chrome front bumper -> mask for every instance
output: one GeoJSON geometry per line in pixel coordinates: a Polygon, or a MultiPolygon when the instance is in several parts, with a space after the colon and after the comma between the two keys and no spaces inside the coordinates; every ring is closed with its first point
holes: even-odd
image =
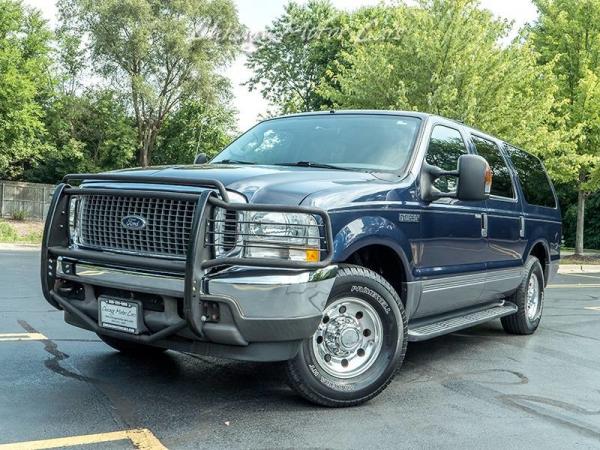
{"type": "MultiPolygon", "coordinates": [[[[256,319],[273,319],[300,318],[310,316],[321,315],[332,287],[338,266],[330,266],[326,268],[310,271],[263,269],[254,269],[234,267],[204,278],[202,285],[205,293],[211,295],[228,299],[236,308],[241,317],[256,319]]],[[[181,277],[146,273],[81,263],[64,263],[60,258],[57,267],[57,278],[73,281],[84,284],[122,289],[151,294],[158,293],[178,298],[184,296],[185,280],[181,277]]]]}

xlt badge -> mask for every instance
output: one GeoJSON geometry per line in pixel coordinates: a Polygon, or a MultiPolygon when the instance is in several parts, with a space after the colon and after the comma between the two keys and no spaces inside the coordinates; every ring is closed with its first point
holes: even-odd
{"type": "Polygon", "coordinates": [[[420,214],[414,214],[403,213],[399,214],[399,222],[402,223],[419,223],[420,221],[420,214]]]}

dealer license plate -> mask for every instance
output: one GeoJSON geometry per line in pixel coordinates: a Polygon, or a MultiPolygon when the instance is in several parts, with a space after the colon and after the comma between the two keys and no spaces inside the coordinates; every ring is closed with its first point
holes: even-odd
{"type": "Polygon", "coordinates": [[[129,333],[134,334],[139,334],[140,326],[141,308],[140,303],[119,299],[106,297],[99,297],[99,325],[102,327],[129,333]]]}

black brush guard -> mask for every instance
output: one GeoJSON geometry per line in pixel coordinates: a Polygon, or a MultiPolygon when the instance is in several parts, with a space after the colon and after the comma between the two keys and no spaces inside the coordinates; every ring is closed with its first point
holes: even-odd
{"type": "Polygon", "coordinates": [[[255,205],[230,202],[226,189],[222,183],[216,180],[207,180],[144,176],[126,176],[118,174],[73,174],[65,176],[62,183],[57,186],[50,205],[43,235],[41,269],[42,291],[48,302],[58,309],[62,309],[82,320],[94,332],[121,339],[148,344],[167,338],[188,327],[198,336],[202,338],[201,302],[219,300],[213,296],[203,293],[202,280],[207,270],[222,266],[239,265],[268,268],[317,270],[331,265],[333,250],[332,228],[328,214],[320,209],[297,206],[269,205],[255,205]],[[182,261],[72,248],[69,235],[69,207],[71,196],[103,195],[128,196],[196,200],[196,206],[186,260],[182,261]],[[74,306],[53,289],[57,276],[57,266],[59,257],[78,262],[92,263],[107,266],[184,276],[183,319],[177,323],[152,334],[140,335],[127,334],[100,327],[97,322],[74,306]],[[216,206],[238,212],[249,211],[300,213],[310,214],[320,218],[324,232],[323,241],[326,247],[321,250],[321,260],[317,262],[288,261],[279,259],[232,257],[215,258],[210,244],[205,241],[209,221],[216,206]],[[184,193],[165,191],[130,189],[95,188],[89,185],[82,188],[70,186],[74,182],[90,181],[195,187],[207,189],[199,193],[184,193]]]}

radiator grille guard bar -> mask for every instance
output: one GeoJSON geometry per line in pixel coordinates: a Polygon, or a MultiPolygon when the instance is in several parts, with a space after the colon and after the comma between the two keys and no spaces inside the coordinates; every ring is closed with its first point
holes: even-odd
{"type": "MultiPolygon", "coordinates": [[[[197,203],[200,196],[189,194],[183,199],[174,194],[152,192],[151,196],[139,196],[140,192],[122,190],[112,193],[87,187],[83,189],[75,188],[66,188],[63,193],[68,197],[79,197],[84,199],[81,206],[79,235],[76,247],[82,250],[94,250],[106,257],[111,254],[120,255],[128,254],[138,258],[144,257],[154,259],[162,258],[186,260],[192,247],[201,247],[205,249],[202,269],[228,265],[239,265],[260,267],[313,269],[325,267],[330,264],[332,255],[332,237],[329,216],[321,210],[309,208],[272,205],[252,205],[223,202],[210,190],[206,205],[200,208],[197,203]],[[216,256],[214,238],[219,233],[214,230],[214,208],[222,208],[229,212],[241,213],[245,211],[260,212],[280,212],[309,214],[316,218],[318,224],[309,226],[318,229],[318,237],[307,238],[311,245],[283,247],[273,243],[248,243],[238,246],[230,240],[231,251],[222,256],[216,256]],[[289,248],[293,250],[319,250],[320,260],[315,262],[292,261],[278,258],[254,258],[242,256],[244,248],[289,248]],[[147,215],[152,205],[157,206],[160,218],[151,217],[146,230],[126,231],[119,225],[125,213],[147,215]],[[197,227],[202,227],[202,235],[192,239],[197,227]],[[201,221],[194,224],[195,217],[201,217],[201,221]]],[[[236,224],[226,224],[224,234],[227,238],[244,235],[235,225],[251,223],[236,220],[236,224]]],[[[296,228],[302,225],[291,225],[296,228]]]]}
{"type": "MultiPolygon", "coordinates": [[[[122,257],[126,253],[133,257],[132,266],[143,257],[147,262],[161,258],[189,260],[191,249],[202,247],[203,260],[198,263],[204,271],[219,266],[241,265],[245,266],[302,269],[316,269],[326,267],[331,263],[333,251],[333,239],[329,215],[321,209],[300,206],[274,205],[257,205],[229,202],[225,187],[217,180],[192,180],[175,178],[144,176],[127,176],[116,174],[77,174],[65,176],[64,180],[75,181],[110,181],[124,183],[140,183],[208,187],[206,201],[200,208],[198,202],[202,194],[135,189],[120,189],[96,188],[89,184],[82,188],[74,188],[65,183],[57,193],[64,197],[63,214],[67,215],[70,197],[85,198],[80,217],[82,227],[80,241],[76,243],[81,249],[94,250],[102,254],[104,261],[110,260],[111,254],[122,257]],[[236,247],[234,239],[244,232],[230,222],[226,224],[224,234],[233,250],[217,257],[215,253],[215,211],[218,207],[227,210],[227,220],[236,219],[245,212],[273,212],[309,214],[315,218],[316,225],[305,225],[318,228],[318,236],[309,237],[305,245],[293,246],[292,250],[319,250],[319,259],[315,262],[244,256],[243,247],[236,247]],[[120,228],[120,223],[124,215],[131,216],[147,214],[149,210],[158,215],[144,231],[125,231],[120,228]],[[199,237],[195,231],[199,229],[203,231],[199,237]]],[[[66,233],[60,253],[69,252],[68,220],[64,227],[66,233]]],[[[263,243],[246,243],[245,247],[263,247],[263,243]]],[[[284,248],[270,242],[264,248],[284,248]]],[[[291,225],[298,228],[304,225],[291,225]]]]}
{"type": "Polygon", "coordinates": [[[66,175],[65,181],[86,181],[90,180],[173,185],[182,185],[209,188],[199,193],[180,193],[150,190],[94,188],[90,185],[75,189],[65,182],[57,186],[49,209],[42,242],[41,274],[43,295],[56,309],[63,309],[78,317],[95,332],[137,342],[154,342],[178,333],[182,329],[187,327],[202,338],[201,301],[217,301],[212,296],[203,292],[202,281],[207,271],[217,267],[234,265],[245,266],[316,270],[330,265],[333,253],[333,244],[331,224],[328,214],[319,209],[296,206],[262,205],[252,205],[229,202],[226,190],[220,182],[207,180],[158,179],[154,177],[127,177],[116,174],[102,175],[66,175]],[[93,320],[55,290],[59,257],[77,262],[96,263],[100,265],[179,275],[184,278],[183,317],[181,321],[169,327],[147,335],[129,335],[100,328],[93,320]],[[90,250],[72,248],[69,236],[69,207],[72,196],[86,196],[101,195],[187,201],[195,204],[185,260],[163,259],[146,255],[115,253],[110,251],[90,250]],[[319,224],[321,259],[316,262],[290,261],[265,258],[247,258],[236,256],[214,257],[213,249],[206,237],[216,207],[240,214],[247,211],[282,212],[312,214],[319,224]]]}

